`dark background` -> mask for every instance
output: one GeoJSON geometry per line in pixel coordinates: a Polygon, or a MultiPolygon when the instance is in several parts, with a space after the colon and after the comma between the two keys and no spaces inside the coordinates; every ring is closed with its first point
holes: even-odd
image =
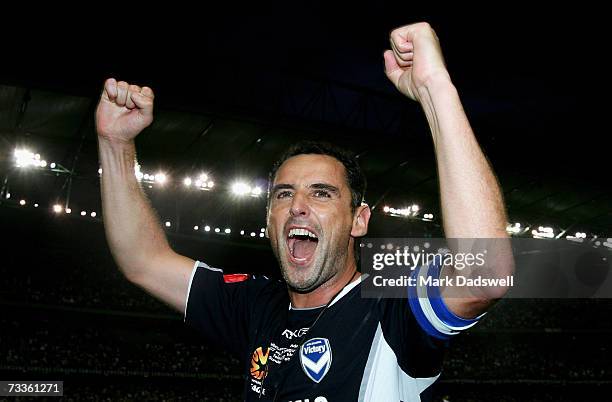
{"type": "MultiPolygon", "coordinates": [[[[388,43],[388,32],[396,26],[427,19],[437,31],[452,77],[477,136],[502,185],[510,220],[526,227],[550,226],[561,238],[579,231],[587,234],[587,243],[611,236],[612,218],[607,118],[605,48],[601,11],[584,4],[535,10],[531,4],[498,3],[476,8],[418,10],[406,3],[378,2],[367,5],[294,3],[250,9],[231,4],[225,11],[164,9],[162,18],[120,9],[72,10],[78,17],[31,19],[20,14],[3,28],[3,61],[0,67],[0,162],[3,259],[1,277],[0,373],[3,379],[64,379],[67,399],[239,399],[241,387],[239,364],[184,329],[180,317],[122,279],[106,248],[101,221],[93,113],[104,79],[110,76],[154,88],[156,95],[156,121],[137,140],[142,171],[165,171],[171,179],[165,186],[144,187],[162,220],[172,222],[167,234],[176,250],[233,272],[279,273],[265,239],[247,236],[265,225],[265,197],[236,199],[226,191],[237,177],[265,188],[269,167],[284,148],[301,139],[325,139],[355,150],[370,182],[366,200],[374,209],[371,234],[385,236],[429,236],[442,235],[434,154],[426,123],[418,105],[400,96],[384,76],[382,54],[388,43]],[[57,169],[19,169],[14,166],[13,150],[24,146],[59,164],[57,169]],[[216,183],[210,192],[186,190],[182,177],[205,170],[216,183]],[[382,205],[399,208],[418,203],[420,214],[409,219],[383,214],[382,205]],[[72,214],[54,214],[50,208],[55,203],[72,208],[72,214]],[[232,234],[214,234],[214,228],[231,228],[232,234]],[[431,222],[422,219],[423,212],[435,214],[431,222]]],[[[610,303],[606,300],[502,301],[481,324],[455,341],[436,392],[438,400],[585,400],[608,400],[612,375],[610,371],[610,303]]]]}

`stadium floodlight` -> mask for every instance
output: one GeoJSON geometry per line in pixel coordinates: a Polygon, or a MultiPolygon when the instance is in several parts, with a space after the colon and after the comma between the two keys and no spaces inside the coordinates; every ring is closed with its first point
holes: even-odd
{"type": "Polygon", "coordinates": [[[80,215],[83,216],[85,216],[87,214],[86,211],[81,211],[80,215]]]}
{"type": "Polygon", "coordinates": [[[42,167],[46,167],[47,165],[47,164],[46,160],[42,160],[39,162],[39,166],[42,167]]]}
{"type": "Polygon", "coordinates": [[[160,172],[154,175],[154,181],[159,183],[163,185],[167,181],[167,177],[164,173],[160,172]]]}
{"type": "Polygon", "coordinates": [[[416,213],[417,212],[418,212],[420,208],[419,207],[418,205],[414,204],[411,206],[411,210],[416,213]]]}
{"type": "Polygon", "coordinates": [[[208,225],[204,227],[204,229],[207,233],[208,232],[211,230],[210,225],[209,227],[208,225]]]}
{"type": "Polygon", "coordinates": [[[265,228],[261,228],[260,231],[260,232],[264,233],[265,232],[265,228]]]}
{"type": "Polygon", "coordinates": [[[11,197],[11,193],[6,193],[6,199],[10,199],[11,197]]]}
{"type": "Polygon", "coordinates": [[[206,182],[208,179],[208,175],[205,173],[201,173],[199,177],[199,178],[202,182],[206,182]]]}
{"type": "Polygon", "coordinates": [[[214,229],[215,233],[220,233],[220,229],[218,228],[216,228],[214,229]]]}
{"type": "Polygon", "coordinates": [[[171,222],[170,221],[166,221],[165,224],[166,227],[171,227],[171,222]]]}
{"type": "Polygon", "coordinates": [[[55,213],[59,213],[62,212],[63,209],[61,205],[57,204],[56,204],[54,205],[53,206],[53,210],[55,213]]]}
{"type": "Polygon", "coordinates": [[[95,210],[94,212],[91,212],[90,216],[93,218],[95,218],[97,214],[96,214],[95,210]]]}
{"type": "Polygon", "coordinates": [[[99,168],[98,170],[98,174],[101,175],[103,171],[102,168],[99,168]]]}
{"type": "Polygon", "coordinates": [[[241,230],[240,233],[240,235],[244,235],[245,231],[243,230],[241,230]]]}
{"type": "Polygon", "coordinates": [[[36,208],[38,208],[39,204],[37,203],[35,203],[34,206],[36,208]]]}
{"type": "Polygon", "coordinates": [[[40,166],[40,154],[36,154],[26,149],[18,148],[20,149],[15,149],[14,153],[15,161],[17,167],[26,167],[33,166],[37,167],[40,166]]]}
{"type": "Polygon", "coordinates": [[[230,228],[227,228],[223,231],[227,234],[230,234],[231,233],[231,229],[230,228]]]}
{"type": "Polygon", "coordinates": [[[251,195],[257,197],[262,194],[262,189],[259,187],[257,186],[253,188],[251,192],[251,195]]]}
{"type": "Polygon", "coordinates": [[[251,188],[248,184],[238,181],[240,182],[235,182],[231,187],[232,192],[236,195],[241,196],[245,195],[251,192],[251,188]]]}
{"type": "Polygon", "coordinates": [[[55,169],[56,167],[56,163],[52,162],[51,164],[50,162],[50,167],[51,169],[55,169]]]}
{"type": "MultiPolygon", "coordinates": [[[[188,187],[191,186],[192,182],[192,179],[190,177],[186,177],[183,182],[184,182],[184,185],[188,187]]],[[[197,186],[197,181],[196,184],[197,186]]]]}
{"type": "Polygon", "coordinates": [[[19,204],[23,206],[24,205],[26,204],[26,201],[22,199],[23,200],[20,200],[19,204]]]}
{"type": "Polygon", "coordinates": [[[259,237],[263,238],[264,237],[264,233],[260,233],[259,236],[259,237]]]}
{"type": "Polygon", "coordinates": [[[251,232],[250,235],[251,237],[255,237],[256,235],[256,233],[255,232],[251,232]]]}
{"type": "Polygon", "coordinates": [[[383,212],[388,213],[389,213],[390,209],[390,207],[388,206],[384,206],[383,208],[383,212]]]}
{"type": "Polygon", "coordinates": [[[71,212],[71,208],[66,208],[65,211],[66,214],[71,214],[72,210],[71,212]]]}
{"type": "Polygon", "coordinates": [[[214,182],[212,181],[208,181],[207,186],[209,187],[207,188],[212,188],[214,186],[214,182]]]}
{"type": "Polygon", "coordinates": [[[148,173],[147,173],[143,174],[144,181],[145,180],[150,180],[150,177],[148,173]]]}

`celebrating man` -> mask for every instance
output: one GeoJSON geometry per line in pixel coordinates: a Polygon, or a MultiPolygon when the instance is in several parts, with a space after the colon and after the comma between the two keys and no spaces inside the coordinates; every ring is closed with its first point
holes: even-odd
{"type": "MultiPolygon", "coordinates": [[[[504,290],[407,303],[405,299],[363,299],[358,292],[363,279],[356,266],[355,241],[367,233],[371,209],[363,202],[366,181],[353,155],[328,144],[307,142],[294,145],[274,166],[270,178],[267,213],[267,233],[285,281],[243,277],[239,280],[224,276],[222,270],[174,253],[134,174],[135,152],[134,138],[153,121],[153,90],[108,79],[96,113],[100,160],[102,165],[102,197],[106,235],[115,260],[127,278],[184,314],[187,323],[200,331],[210,343],[228,349],[244,359],[244,400],[311,401],[417,401],[428,398],[428,388],[440,374],[442,356],[449,337],[473,325],[504,290]]],[[[450,238],[506,238],[506,220],[500,188],[474,136],[446,68],[436,34],[427,23],[419,23],[398,28],[391,33],[391,49],[384,52],[386,75],[402,94],[420,103],[429,121],[437,160],[445,235],[450,238]]],[[[503,276],[513,271],[512,255],[501,253],[495,265],[496,275],[503,276]]]]}

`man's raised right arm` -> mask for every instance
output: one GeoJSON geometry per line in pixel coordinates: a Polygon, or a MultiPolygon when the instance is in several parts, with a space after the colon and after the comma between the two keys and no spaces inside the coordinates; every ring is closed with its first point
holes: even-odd
{"type": "Polygon", "coordinates": [[[134,138],[153,121],[153,92],[150,88],[133,85],[108,79],[105,84],[96,112],[96,127],[98,135],[99,155],[102,169],[101,182],[102,204],[105,231],[111,252],[117,264],[127,279],[143,288],[154,296],[181,312],[185,311],[190,276],[194,265],[194,261],[173,251],[169,244],[156,214],[150,205],[135,175],[136,152],[134,138]]]}

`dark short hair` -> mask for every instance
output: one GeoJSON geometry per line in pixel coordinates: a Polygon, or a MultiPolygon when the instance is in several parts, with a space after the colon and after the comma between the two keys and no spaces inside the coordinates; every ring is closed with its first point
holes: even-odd
{"type": "Polygon", "coordinates": [[[269,176],[268,195],[268,205],[269,203],[271,189],[277,172],[281,165],[287,160],[292,157],[305,154],[313,154],[330,156],[336,159],[344,166],[347,183],[351,193],[351,207],[353,211],[363,203],[367,184],[366,178],[358,163],[356,155],[350,151],[339,147],[330,143],[318,141],[302,141],[293,145],[283,153],[273,166],[269,176]]]}

